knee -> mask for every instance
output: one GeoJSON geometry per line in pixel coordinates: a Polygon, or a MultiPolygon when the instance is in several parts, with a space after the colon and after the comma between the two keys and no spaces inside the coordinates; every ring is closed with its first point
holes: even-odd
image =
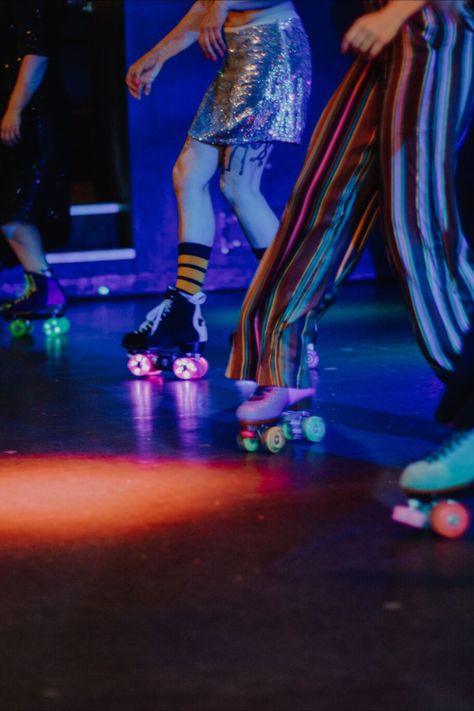
{"type": "Polygon", "coordinates": [[[172,174],[173,186],[176,193],[184,193],[190,186],[192,182],[192,172],[186,160],[182,155],[177,160],[173,168],[172,174]]]}
{"type": "Polygon", "coordinates": [[[232,207],[238,207],[246,202],[250,196],[252,192],[248,183],[232,173],[227,171],[222,173],[220,180],[220,190],[232,207]]]}

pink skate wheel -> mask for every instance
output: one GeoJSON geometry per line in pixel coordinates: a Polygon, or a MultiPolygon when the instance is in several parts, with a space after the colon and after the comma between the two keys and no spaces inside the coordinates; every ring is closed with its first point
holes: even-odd
{"type": "Polygon", "coordinates": [[[204,377],[207,373],[209,369],[209,365],[207,360],[203,357],[201,356],[198,360],[199,378],[200,378],[204,377]]]}
{"type": "Polygon", "coordinates": [[[199,362],[196,358],[184,356],[176,359],[174,362],[172,367],[174,375],[179,379],[186,380],[197,379],[201,378],[199,366],[199,362]]]}
{"type": "Polygon", "coordinates": [[[129,357],[128,364],[128,368],[133,375],[137,377],[143,377],[148,375],[161,373],[161,371],[155,369],[155,363],[153,358],[146,354],[134,354],[129,357]]]}
{"type": "Polygon", "coordinates": [[[470,521],[470,517],[466,508],[459,503],[452,501],[445,501],[436,505],[432,510],[430,516],[430,523],[434,531],[443,537],[452,538],[462,537],[469,527],[470,521]]]}

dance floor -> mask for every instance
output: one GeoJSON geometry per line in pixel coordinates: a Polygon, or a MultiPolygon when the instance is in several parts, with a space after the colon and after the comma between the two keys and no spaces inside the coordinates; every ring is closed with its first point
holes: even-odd
{"type": "Polygon", "coordinates": [[[120,711],[177,710],[466,711],[474,709],[473,641],[474,535],[453,541],[391,522],[391,506],[403,500],[396,486],[403,465],[431,451],[448,433],[431,419],[441,388],[419,352],[397,291],[392,287],[351,282],[321,323],[318,344],[320,361],[315,411],[327,421],[327,437],[320,443],[291,442],[279,455],[238,451],[233,410],[252,388],[224,378],[229,336],[235,325],[242,292],[212,293],[204,307],[210,334],[208,375],[201,381],[181,382],[168,375],[138,380],[129,374],[120,344],[121,333],[137,324],[156,298],[76,302],[70,307],[71,333],[59,340],[47,340],[40,332],[33,339],[13,341],[3,323],[0,332],[1,421],[0,426],[0,706],[2,710],[120,711]]]}

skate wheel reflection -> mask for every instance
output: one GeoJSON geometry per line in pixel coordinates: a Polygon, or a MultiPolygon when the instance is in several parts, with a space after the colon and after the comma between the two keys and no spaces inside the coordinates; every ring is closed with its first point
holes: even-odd
{"type": "Polygon", "coordinates": [[[178,358],[175,360],[172,367],[174,375],[179,379],[184,380],[193,380],[202,378],[208,372],[208,362],[203,358],[196,358],[187,356],[178,358]]]}
{"type": "Polygon", "coordinates": [[[469,527],[470,521],[469,513],[464,506],[459,503],[452,501],[445,501],[436,505],[432,510],[430,514],[430,523],[433,530],[441,536],[449,538],[457,538],[463,536],[469,527]]]}
{"type": "Polygon", "coordinates": [[[129,357],[128,364],[128,368],[133,375],[137,377],[144,377],[150,375],[158,374],[162,371],[155,369],[155,359],[146,354],[134,354],[129,357]]]}

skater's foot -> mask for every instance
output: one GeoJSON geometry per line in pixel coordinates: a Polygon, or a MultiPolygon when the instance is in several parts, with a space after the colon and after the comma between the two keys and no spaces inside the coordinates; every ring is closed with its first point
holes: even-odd
{"type": "Polygon", "coordinates": [[[160,304],[147,314],[145,320],[136,331],[126,333],[122,340],[122,346],[130,351],[169,350],[178,348],[182,350],[201,350],[203,345],[207,342],[207,331],[205,321],[201,312],[201,305],[207,299],[202,291],[192,296],[179,291],[173,287],[168,287],[165,298],[160,304]]]}
{"type": "Polygon", "coordinates": [[[49,274],[41,274],[34,272],[25,272],[25,290],[18,298],[2,303],[0,307],[0,312],[7,320],[24,319],[30,320],[46,318],[53,316],[61,316],[66,310],[67,302],[64,294],[55,278],[49,274]]]}
{"type": "Polygon", "coordinates": [[[409,492],[417,493],[436,493],[469,486],[474,484],[474,429],[458,432],[441,447],[430,455],[424,460],[416,462],[410,465],[403,471],[399,482],[402,489],[409,492]]]}
{"type": "Polygon", "coordinates": [[[259,386],[251,397],[237,408],[236,415],[240,422],[252,423],[253,422],[263,423],[277,419],[287,408],[306,398],[312,397],[315,393],[314,388],[290,388],[271,386],[259,386]]]}

